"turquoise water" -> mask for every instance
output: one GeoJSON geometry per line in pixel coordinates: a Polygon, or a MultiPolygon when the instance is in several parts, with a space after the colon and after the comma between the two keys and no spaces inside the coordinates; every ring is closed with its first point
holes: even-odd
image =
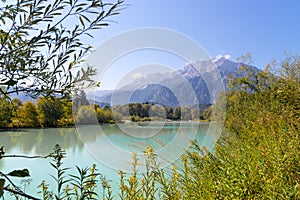
{"type": "MultiPolygon", "coordinates": [[[[131,162],[132,152],[136,152],[141,164],[138,171],[143,172],[143,160],[142,151],[151,145],[157,153],[161,166],[166,167],[180,158],[185,149],[188,148],[190,140],[197,139],[199,143],[212,148],[214,141],[218,138],[218,134],[215,134],[215,127],[211,127],[210,123],[193,123],[189,122],[173,123],[144,123],[90,126],[78,126],[74,128],[27,129],[14,131],[0,131],[0,146],[4,146],[6,155],[18,154],[25,155],[39,155],[46,156],[51,152],[57,143],[66,151],[66,157],[63,161],[65,167],[70,167],[69,173],[75,173],[74,169],[76,165],[80,167],[89,167],[95,164],[101,174],[105,175],[111,182],[113,190],[116,190],[119,178],[118,171],[120,169],[127,171],[131,170],[131,162]]],[[[49,175],[56,173],[49,163],[52,159],[41,159],[5,158],[0,161],[0,168],[2,172],[8,172],[12,170],[28,168],[32,177],[28,178],[30,183],[29,187],[22,179],[15,178],[14,181],[24,190],[35,196],[39,196],[37,186],[44,180],[51,185],[54,179],[49,175]]]]}

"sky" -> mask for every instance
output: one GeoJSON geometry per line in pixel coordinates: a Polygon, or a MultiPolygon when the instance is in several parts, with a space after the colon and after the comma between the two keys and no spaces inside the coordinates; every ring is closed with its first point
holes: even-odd
{"type": "MultiPolygon", "coordinates": [[[[139,28],[148,27],[153,27],[164,28],[176,31],[189,37],[195,41],[204,48],[209,55],[213,58],[219,55],[230,55],[232,60],[236,61],[237,58],[249,52],[253,58],[255,66],[262,68],[273,59],[277,59],[279,61],[285,57],[285,52],[290,52],[294,54],[300,54],[300,27],[299,23],[300,15],[300,0],[238,0],[189,0],[185,1],[171,0],[125,0],[125,4],[130,4],[118,15],[113,18],[116,22],[110,26],[94,33],[95,37],[90,42],[96,47],[112,37],[124,32],[139,28]]],[[[153,57],[153,63],[159,63],[165,65],[172,65],[176,68],[183,68],[184,61],[169,55],[163,56],[159,56],[157,52],[152,52],[148,51],[149,55],[147,60],[142,61],[138,59],[142,57],[139,53],[130,56],[109,69],[113,73],[121,73],[125,68],[129,69],[133,65],[141,65],[144,61],[147,65],[153,57]],[[133,62],[135,59],[140,61],[133,62]]],[[[104,84],[104,89],[110,88],[104,84]]],[[[108,75],[111,79],[111,74],[107,72],[108,75]]]]}

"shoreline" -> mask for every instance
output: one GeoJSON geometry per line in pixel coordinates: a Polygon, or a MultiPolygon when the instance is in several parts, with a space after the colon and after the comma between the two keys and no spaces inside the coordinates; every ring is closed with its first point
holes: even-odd
{"type": "MultiPolygon", "coordinates": [[[[137,124],[142,123],[146,124],[155,123],[173,124],[188,123],[208,123],[212,121],[206,120],[190,120],[186,121],[176,120],[167,120],[163,121],[159,120],[147,121],[140,121],[124,120],[120,121],[122,122],[108,123],[99,123],[98,125],[103,125],[110,124],[114,125],[115,124],[137,124]]],[[[76,125],[74,124],[70,125],[53,126],[45,127],[2,127],[0,128],[0,132],[9,131],[17,131],[31,129],[47,129],[52,128],[50,129],[61,128],[76,128],[76,125]]],[[[96,125],[98,124],[77,124],[80,125],[96,125]]]]}

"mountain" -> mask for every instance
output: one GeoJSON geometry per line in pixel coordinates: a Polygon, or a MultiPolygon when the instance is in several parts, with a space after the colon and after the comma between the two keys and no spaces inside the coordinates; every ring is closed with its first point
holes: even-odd
{"type": "MultiPolygon", "coordinates": [[[[215,103],[218,94],[227,87],[227,80],[230,75],[242,76],[238,74],[240,67],[246,64],[234,62],[225,57],[220,57],[216,59],[198,61],[185,65],[183,69],[166,73],[157,73],[149,74],[137,79],[132,83],[125,86],[117,90],[96,93],[95,98],[99,102],[105,102],[114,105],[120,105],[128,103],[140,103],[151,102],[162,105],[174,107],[179,106],[190,106],[200,104],[211,104],[215,103]]],[[[257,71],[258,69],[252,66],[247,66],[257,71]]]]}

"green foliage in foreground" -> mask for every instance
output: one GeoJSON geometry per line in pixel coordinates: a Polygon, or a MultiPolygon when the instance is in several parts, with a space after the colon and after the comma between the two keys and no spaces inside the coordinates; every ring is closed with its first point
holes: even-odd
{"type": "Polygon", "coordinates": [[[90,79],[96,73],[95,69],[90,66],[77,72],[72,70],[75,67],[80,65],[86,55],[91,52],[92,48],[90,45],[83,43],[84,37],[93,37],[93,30],[101,29],[108,26],[115,15],[118,15],[123,6],[123,1],[110,2],[104,2],[100,0],[8,0],[1,0],[0,7],[0,93],[8,98],[9,94],[23,92],[33,97],[54,95],[68,96],[77,84],[84,84],[87,86],[98,85],[100,84],[90,79]]]}

